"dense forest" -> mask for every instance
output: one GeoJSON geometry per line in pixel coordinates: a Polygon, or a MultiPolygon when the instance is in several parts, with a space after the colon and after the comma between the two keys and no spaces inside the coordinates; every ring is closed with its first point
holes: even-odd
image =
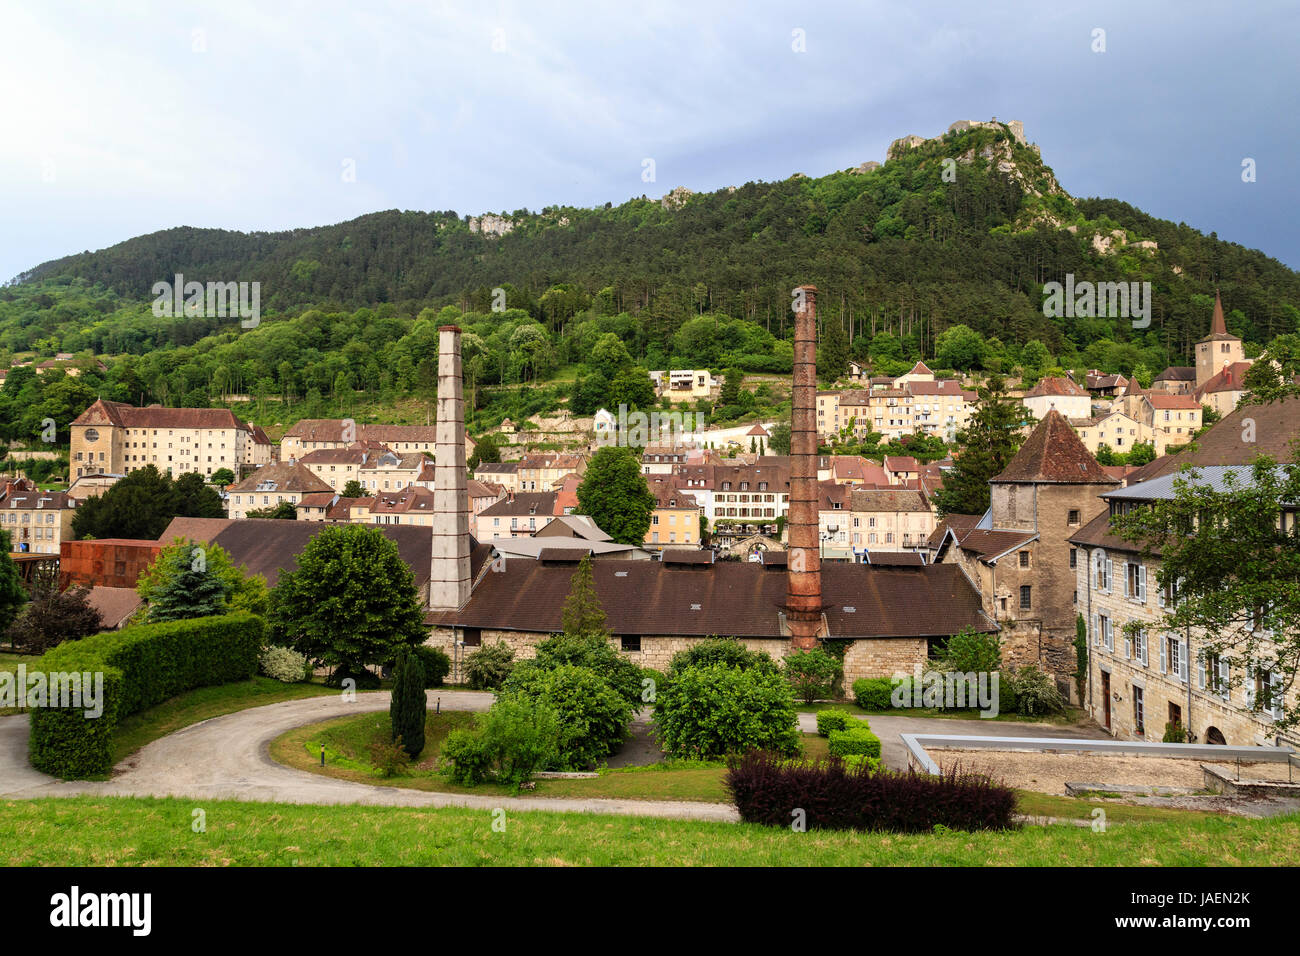
{"type": "Polygon", "coordinates": [[[819,315],[832,366],[857,356],[886,371],[920,357],[944,369],[1040,373],[1053,366],[1136,373],[1140,379],[1189,359],[1192,344],[1207,332],[1215,287],[1222,289],[1230,329],[1246,339],[1249,355],[1300,326],[1300,275],[1263,254],[1151,216],[1115,199],[1073,200],[1032,148],[1016,142],[1005,127],[968,130],[896,150],[883,166],[655,200],[644,198],[599,209],[555,208],[501,214],[513,227],[503,236],[486,236],[454,212],[381,212],[329,227],[252,234],[180,227],[40,265],[0,290],[0,361],[18,353],[112,356],[106,376],[87,374],[80,385],[125,400],[201,406],[237,394],[323,411],[429,392],[436,382],[436,324],[451,320],[464,326],[467,385],[480,406],[479,387],[513,386],[512,407],[552,408],[562,395],[573,397],[575,410],[600,403],[644,403],[643,388],[629,368],[704,367],[782,374],[790,370],[791,289],[808,281],[820,287],[819,315]],[[1042,285],[1070,274],[1090,281],[1150,281],[1154,292],[1152,323],[1140,331],[1123,319],[1044,316],[1042,285]],[[157,317],[151,312],[152,285],[180,273],[188,280],[261,282],[261,326],[243,330],[237,318],[157,317]],[[1119,238],[1105,254],[1093,246],[1097,236],[1119,238]],[[1156,240],[1158,250],[1138,249],[1137,240],[1156,240]]]}

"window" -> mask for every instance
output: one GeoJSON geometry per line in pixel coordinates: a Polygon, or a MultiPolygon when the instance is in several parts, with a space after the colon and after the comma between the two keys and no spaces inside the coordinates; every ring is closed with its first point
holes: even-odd
{"type": "Polygon", "coordinates": [[[1132,688],[1133,704],[1134,726],[1136,735],[1141,736],[1145,736],[1145,722],[1144,689],[1133,684],[1132,688]]]}
{"type": "Polygon", "coordinates": [[[1073,569],[1077,568],[1077,549],[1071,547],[1069,555],[1069,567],[1073,569]]]}
{"type": "Polygon", "coordinates": [[[1031,586],[1027,585],[1020,586],[1020,610],[1029,610],[1031,607],[1031,586]]]}
{"type": "Polygon", "coordinates": [[[463,632],[463,644],[467,647],[480,647],[482,642],[480,629],[474,628],[466,628],[463,632]]]}
{"type": "Polygon", "coordinates": [[[1080,512],[1076,509],[1071,509],[1068,513],[1068,525],[1072,526],[1076,526],[1080,524],[1080,512]]]}
{"type": "Polygon", "coordinates": [[[625,652],[637,652],[641,651],[641,640],[639,636],[620,636],[620,642],[621,650],[625,652]]]}
{"type": "Polygon", "coordinates": [[[1140,563],[1127,563],[1126,568],[1126,596],[1143,604],[1146,600],[1146,567],[1140,563]]]}
{"type": "Polygon", "coordinates": [[[1134,632],[1133,638],[1134,652],[1134,658],[1143,666],[1147,666],[1148,662],[1148,645],[1146,631],[1143,629],[1139,629],[1134,632]]]}
{"type": "Polygon", "coordinates": [[[1019,552],[1019,568],[1030,568],[1030,552],[1027,550],[1023,550],[1019,552]]]}

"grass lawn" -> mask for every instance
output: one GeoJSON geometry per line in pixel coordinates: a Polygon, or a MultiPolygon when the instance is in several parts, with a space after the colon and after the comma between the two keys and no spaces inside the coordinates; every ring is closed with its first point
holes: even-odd
{"type": "Polygon", "coordinates": [[[1300,816],[1262,820],[1221,817],[1204,820],[1146,823],[1110,828],[1102,834],[1078,827],[1031,827],[1009,832],[898,834],[815,831],[800,833],[762,826],[610,816],[505,811],[503,831],[495,831],[489,810],[297,805],[168,799],[81,797],[7,801],[0,808],[0,865],[66,865],[70,859],[86,866],[161,865],[204,866],[528,865],[731,866],[945,866],[960,865],[1049,866],[1065,861],[1078,866],[1201,866],[1290,865],[1300,853],[1300,816]],[[206,832],[192,833],[193,809],[206,811],[206,832]]]}
{"type": "Polygon", "coordinates": [[[251,680],[196,689],[179,695],[154,707],[129,716],[119,721],[114,737],[112,758],[114,765],[145,745],[184,727],[218,716],[268,704],[340,692],[319,683],[288,684],[262,676],[255,676],[251,680]]]}
{"type": "Polygon", "coordinates": [[[1073,726],[1084,722],[1087,714],[1081,709],[1069,705],[1063,714],[1032,717],[1013,713],[1000,713],[995,717],[981,718],[977,710],[957,711],[943,711],[933,708],[904,708],[884,710],[865,710],[852,701],[840,702],[818,702],[811,704],[797,702],[796,707],[799,712],[814,713],[829,709],[842,709],[856,715],[867,716],[887,716],[948,719],[955,720],[982,720],[988,722],[1046,723],[1061,726],[1073,726]]]}
{"type": "MultiPolygon", "coordinates": [[[[7,672],[16,675],[19,664],[25,664],[28,671],[33,670],[33,663],[38,660],[40,656],[2,651],[0,655],[0,672],[7,672]]],[[[19,707],[1,707],[0,716],[14,715],[23,712],[19,707]]],[[[15,688],[15,693],[19,693],[23,689],[15,688]]]]}

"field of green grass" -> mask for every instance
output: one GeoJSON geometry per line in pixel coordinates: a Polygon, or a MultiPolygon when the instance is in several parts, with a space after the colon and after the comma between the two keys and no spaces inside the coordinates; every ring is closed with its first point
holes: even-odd
{"type": "Polygon", "coordinates": [[[295,866],[450,865],[553,866],[1054,866],[1066,861],[1075,866],[1241,866],[1290,865],[1300,854],[1300,816],[1255,820],[1225,817],[1155,822],[1109,827],[1104,833],[1073,826],[1028,827],[1010,832],[895,834],[817,831],[802,833],[753,825],[612,816],[490,810],[298,805],[168,799],[82,797],[8,801],[0,805],[0,865],[68,865],[295,866]],[[206,832],[193,832],[194,810],[204,810],[206,832]]]}

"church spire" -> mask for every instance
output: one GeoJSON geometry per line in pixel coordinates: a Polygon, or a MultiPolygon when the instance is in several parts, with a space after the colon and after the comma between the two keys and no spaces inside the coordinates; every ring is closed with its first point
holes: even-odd
{"type": "Polygon", "coordinates": [[[1212,321],[1211,335],[1221,334],[1226,335],[1227,333],[1225,319],[1219,290],[1216,287],[1216,298],[1212,321]]]}

